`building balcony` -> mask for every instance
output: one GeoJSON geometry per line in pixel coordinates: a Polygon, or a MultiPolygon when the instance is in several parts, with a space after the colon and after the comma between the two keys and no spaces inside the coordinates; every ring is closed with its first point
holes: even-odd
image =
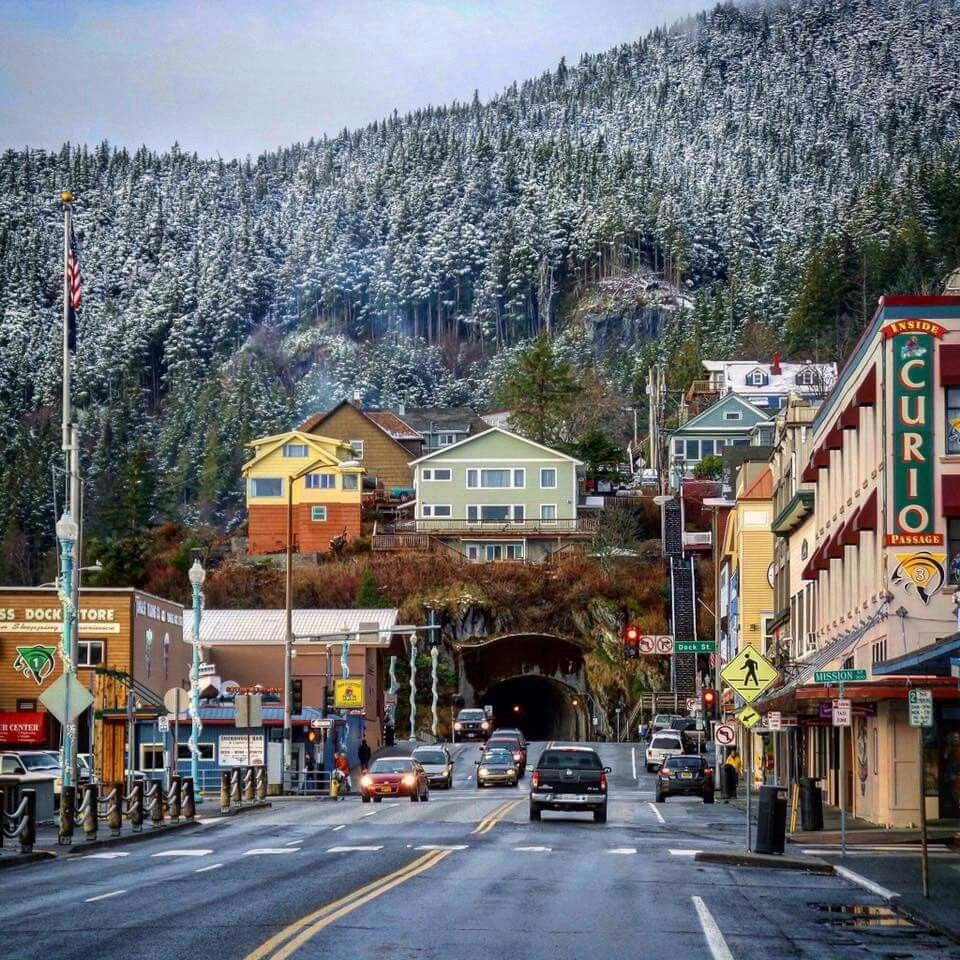
{"type": "Polygon", "coordinates": [[[709,552],[712,548],[712,534],[710,531],[702,532],[696,532],[684,531],[683,536],[683,549],[686,551],[700,551],[709,552]]]}
{"type": "Polygon", "coordinates": [[[721,384],[717,381],[707,379],[705,380],[696,380],[692,381],[687,391],[686,396],[687,402],[691,401],[696,397],[704,395],[719,395],[721,388],[721,384]]]}
{"type": "Polygon", "coordinates": [[[515,537],[532,536],[546,537],[567,536],[590,536],[596,528],[598,520],[592,516],[572,519],[545,520],[533,519],[519,521],[448,519],[423,519],[399,521],[395,524],[394,534],[431,534],[437,536],[515,537]]]}

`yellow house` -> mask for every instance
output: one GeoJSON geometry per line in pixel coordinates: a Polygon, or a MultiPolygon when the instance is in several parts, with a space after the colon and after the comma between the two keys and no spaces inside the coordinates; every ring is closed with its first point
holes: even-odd
{"type": "Polygon", "coordinates": [[[360,536],[363,468],[356,461],[350,443],[294,430],[252,441],[253,458],[243,467],[248,515],[249,553],[256,554],[278,552],[286,549],[288,502],[292,501],[292,523],[294,550],[304,553],[327,551],[334,538],[352,539],[360,536]]]}

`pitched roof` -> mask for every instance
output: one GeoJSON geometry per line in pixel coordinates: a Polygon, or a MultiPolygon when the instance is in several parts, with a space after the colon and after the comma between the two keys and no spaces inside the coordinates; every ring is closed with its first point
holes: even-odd
{"type": "Polygon", "coordinates": [[[582,465],[582,461],[562,452],[546,446],[499,427],[489,427],[481,432],[469,436],[455,443],[440,448],[410,462],[410,467],[440,455],[446,454],[453,450],[464,446],[492,433],[497,433],[520,441],[538,449],[549,453],[559,458],[569,460],[578,466],[582,465]]]}
{"type": "Polygon", "coordinates": [[[422,440],[421,435],[409,424],[399,416],[391,411],[379,410],[375,411],[364,411],[365,415],[395,440],[422,440]]]}
{"type": "MultiPolygon", "coordinates": [[[[285,642],[285,611],[270,609],[204,609],[201,621],[200,636],[201,644],[275,644],[285,642]]],[[[378,629],[390,629],[397,625],[398,611],[394,608],[381,609],[296,609],[292,611],[293,631],[296,636],[326,636],[345,633],[354,635],[347,640],[352,642],[361,624],[377,623],[378,629]]],[[[184,641],[191,644],[193,637],[192,619],[184,618],[184,641]]],[[[389,634],[381,634],[374,645],[389,646],[389,634]]]]}
{"type": "Polygon", "coordinates": [[[245,444],[245,446],[255,448],[262,448],[253,458],[245,463],[242,468],[242,473],[246,473],[250,468],[292,440],[302,443],[310,447],[315,455],[309,466],[320,462],[328,466],[335,466],[341,463],[338,457],[328,451],[321,441],[334,446],[348,447],[344,441],[294,430],[286,433],[260,438],[245,444]]]}
{"type": "Polygon", "coordinates": [[[754,482],[737,497],[738,500],[756,500],[771,499],[773,494],[773,479],[772,472],[768,469],[761,472],[754,482]]]}
{"type": "Polygon", "coordinates": [[[444,429],[473,431],[486,429],[487,425],[473,410],[467,407],[437,407],[405,408],[404,419],[406,423],[421,433],[444,429]]]}
{"type": "Polygon", "coordinates": [[[698,429],[708,430],[712,432],[749,432],[756,424],[772,420],[769,414],[761,410],[744,398],[734,393],[728,393],[700,413],[693,417],[681,426],[669,432],[671,436],[698,429]],[[714,425],[700,426],[701,422],[724,406],[738,406],[753,416],[753,421],[736,421],[724,422],[722,426],[714,425]]]}

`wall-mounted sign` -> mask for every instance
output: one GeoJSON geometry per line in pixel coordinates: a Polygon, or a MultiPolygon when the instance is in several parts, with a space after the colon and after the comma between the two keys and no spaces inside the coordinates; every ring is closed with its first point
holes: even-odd
{"type": "Polygon", "coordinates": [[[218,741],[220,766],[259,766],[264,764],[264,753],[262,736],[248,736],[241,734],[222,734],[218,741]]]}
{"type": "Polygon", "coordinates": [[[362,679],[334,679],[334,709],[358,709],[364,707],[364,685],[362,679]]]}
{"type": "Polygon", "coordinates": [[[57,647],[38,644],[31,646],[16,646],[17,655],[13,664],[14,670],[35,681],[39,687],[54,671],[56,664],[55,658],[57,647]]]}
{"type": "Polygon", "coordinates": [[[40,745],[46,743],[46,714],[42,712],[0,712],[0,743],[7,745],[19,744],[40,745]]]}
{"type": "Polygon", "coordinates": [[[943,335],[945,328],[929,320],[910,319],[891,323],[883,329],[884,337],[892,340],[894,383],[893,438],[894,484],[892,527],[884,539],[887,546],[938,545],[943,544],[943,535],[935,532],[933,512],[933,459],[935,454],[933,431],[933,385],[934,375],[933,352],[935,340],[943,335]]]}
{"type": "Polygon", "coordinates": [[[908,592],[915,592],[926,606],[942,588],[946,579],[945,568],[946,555],[942,553],[933,553],[925,551],[913,554],[895,554],[898,564],[891,577],[892,584],[903,586],[908,592]]]}

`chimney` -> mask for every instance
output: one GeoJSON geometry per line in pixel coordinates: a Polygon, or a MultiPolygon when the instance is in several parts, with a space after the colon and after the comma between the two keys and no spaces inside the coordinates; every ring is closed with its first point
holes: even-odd
{"type": "Polygon", "coordinates": [[[402,418],[405,414],[405,398],[401,398],[398,403],[397,408],[398,415],[402,418]]]}
{"type": "Polygon", "coordinates": [[[781,366],[781,357],[779,351],[775,351],[773,355],[771,370],[771,374],[776,376],[781,375],[782,371],[781,366]]]}
{"type": "Polygon", "coordinates": [[[361,393],[359,389],[354,389],[353,402],[354,406],[359,408],[361,403],[361,393]]]}

